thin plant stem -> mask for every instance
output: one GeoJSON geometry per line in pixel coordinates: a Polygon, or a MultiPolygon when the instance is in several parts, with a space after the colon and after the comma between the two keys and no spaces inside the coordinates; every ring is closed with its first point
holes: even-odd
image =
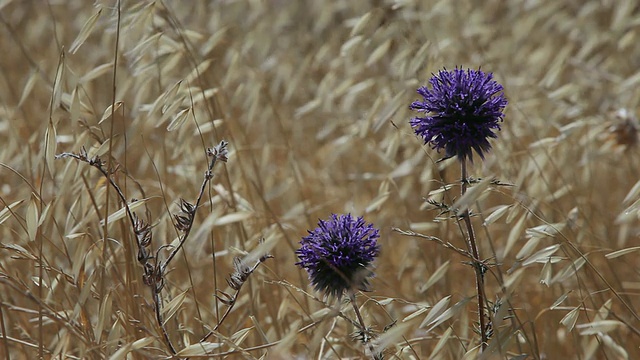
{"type": "MultiPolygon", "coordinates": [[[[478,311],[479,325],[481,337],[481,350],[484,351],[488,344],[488,339],[486,329],[486,320],[484,306],[486,297],[484,285],[484,265],[480,259],[479,252],[472,224],[471,222],[469,209],[467,208],[462,215],[468,232],[467,243],[469,250],[473,257],[473,267],[475,272],[478,307],[478,311]]],[[[461,195],[464,196],[466,192],[468,183],[467,172],[466,159],[461,159],[461,195]]]]}
{"type": "Polygon", "coordinates": [[[191,214],[190,221],[181,238],[178,245],[174,248],[164,262],[159,265],[160,269],[160,273],[164,274],[166,268],[174,257],[181,249],[191,232],[195,217],[195,212],[199,206],[206,189],[206,186],[213,177],[212,171],[215,165],[218,160],[226,162],[226,152],[227,142],[223,140],[213,149],[213,151],[210,162],[203,181],[200,188],[197,199],[195,203],[193,213],[191,214]]]}
{"type": "Polygon", "coordinates": [[[230,313],[236,303],[237,297],[240,291],[240,289],[236,290],[234,294],[229,301],[230,301],[230,305],[227,308],[225,312],[219,320],[212,330],[211,330],[205,335],[200,339],[200,343],[207,341],[219,328],[230,313]]]}
{"type": "Polygon", "coordinates": [[[235,306],[238,296],[243,285],[251,274],[255,271],[262,262],[269,258],[273,258],[273,256],[269,254],[264,254],[252,267],[248,267],[243,270],[239,268],[235,268],[238,275],[242,275],[243,279],[239,280],[239,278],[232,275],[231,280],[227,280],[229,284],[236,292],[231,296],[219,290],[217,290],[220,295],[216,295],[217,299],[228,305],[227,309],[216,325],[205,335],[201,338],[200,343],[204,343],[206,341],[217,332],[219,328],[235,306]],[[239,274],[240,271],[243,271],[243,274],[239,274]],[[220,298],[224,295],[224,299],[220,298]]]}
{"type": "Polygon", "coordinates": [[[151,290],[155,306],[154,307],[156,319],[160,328],[163,338],[165,342],[172,354],[177,354],[177,351],[171,341],[168,333],[165,327],[163,318],[162,313],[160,293],[151,287],[151,290]]]}
{"type": "Polygon", "coordinates": [[[354,291],[349,291],[348,293],[350,301],[354,309],[354,311],[358,320],[358,323],[360,327],[360,330],[363,336],[363,341],[368,347],[371,353],[371,359],[376,360],[383,359],[377,353],[372,343],[371,342],[367,333],[367,327],[366,327],[363,319],[358,307],[356,303],[356,299],[354,291]]]}

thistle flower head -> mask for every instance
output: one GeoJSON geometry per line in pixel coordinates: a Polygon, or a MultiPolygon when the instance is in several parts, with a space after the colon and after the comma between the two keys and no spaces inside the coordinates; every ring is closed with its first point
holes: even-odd
{"type": "Polygon", "coordinates": [[[316,229],[312,231],[308,231],[309,235],[301,239],[301,248],[295,251],[300,261],[295,264],[306,270],[315,289],[337,297],[341,296],[345,290],[356,288],[366,290],[368,286],[368,278],[374,274],[368,268],[379,253],[378,237],[380,232],[371,224],[366,223],[362,217],[354,219],[351,214],[343,215],[332,214],[329,220],[320,220],[316,229]]]}
{"type": "Polygon", "coordinates": [[[507,100],[502,92],[504,87],[492,79],[494,74],[470,69],[464,70],[457,68],[453,71],[441,70],[429,80],[431,89],[424,86],[419,88],[417,92],[423,97],[423,101],[414,101],[409,108],[422,113],[426,116],[412,118],[410,122],[416,134],[424,139],[425,144],[430,143],[435,150],[445,149],[445,158],[457,156],[459,160],[463,161],[467,158],[471,160],[473,150],[483,159],[486,151],[490,150],[491,146],[488,139],[497,137],[495,130],[500,130],[499,123],[503,121],[503,111],[507,104],[507,100]]]}

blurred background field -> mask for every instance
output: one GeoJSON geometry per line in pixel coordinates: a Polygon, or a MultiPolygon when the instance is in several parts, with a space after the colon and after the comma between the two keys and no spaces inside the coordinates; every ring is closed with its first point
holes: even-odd
{"type": "Polygon", "coordinates": [[[640,97],[640,6],[636,1],[462,1],[121,1],[97,1],[0,1],[0,288],[0,358],[170,358],[154,316],[153,302],[137,261],[134,233],[126,217],[103,226],[100,222],[123,206],[96,169],[72,159],[54,159],[54,154],[82,149],[118,165],[114,178],[130,199],[139,199],[137,213],[153,225],[153,251],[178,238],[172,222],[181,197],[194,202],[207,167],[205,149],[227,139],[230,150],[228,163],[216,165],[190,237],[170,267],[162,294],[167,320],[165,326],[176,349],[202,355],[206,349],[193,347],[219,320],[227,307],[215,298],[216,289],[230,292],[225,280],[233,270],[233,258],[255,250],[263,237],[272,255],[247,280],[230,315],[209,340],[213,356],[231,358],[296,358],[341,359],[366,358],[365,347],[350,336],[356,328],[330,310],[341,309],[346,317],[355,317],[346,304],[335,304],[312,291],[305,272],[294,265],[299,240],[332,212],[360,215],[381,229],[381,251],[371,292],[357,295],[366,322],[377,332],[388,359],[475,359],[479,336],[475,331],[474,274],[465,258],[429,239],[400,234],[394,228],[436,237],[463,249],[465,245],[458,223],[430,207],[426,199],[452,204],[459,195],[459,171],[455,161],[435,162],[441,157],[412,133],[408,105],[419,97],[415,90],[440,69],[461,66],[493,72],[509,101],[502,129],[484,163],[477,159],[469,171],[474,178],[494,178],[507,185],[489,185],[473,199],[474,223],[483,258],[493,265],[486,276],[494,333],[484,359],[632,359],[640,357],[639,240],[640,181],[637,115],[640,97]],[[429,313],[438,302],[442,312],[429,313]]]}

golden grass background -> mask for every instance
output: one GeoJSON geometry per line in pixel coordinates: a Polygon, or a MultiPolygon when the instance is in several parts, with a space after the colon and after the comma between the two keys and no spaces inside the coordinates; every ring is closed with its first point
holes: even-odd
{"type": "MultiPolygon", "coordinates": [[[[154,317],[150,293],[142,283],[131,226],[124,217],[105,228],[99,222],[122,207],[110,189],[108,210],[106,182],[94,168],[70,159],[53,160],[56,153],[87,150],[119,165],[114,178],[130,198],[147,199],[137,212],[152,223],[154,250],[178,238],[170,220],[180,198],[195,200],[208,162],[204,150],[224,139],[230,142],[229,163],[214,168],[215,176],[198,211],[194,232],[170,267],[162,297],[173,313],[165,325],[178,351],[196,343],[217,322],[226,307],[215,299],[216,289],[226,291],[233,258],[253,251],[264,237],[274,256],[250,276],[231,315],[209,341],[221,345],[211,353],[226,358],[290,358],[345,359],[366,357],[364,346],[349,337],[355,328],[329,310],[339,306],[313,294],[305,273],[294,265],[299,238],[332,212],[360,215],[382,229],[381,251],[371,292],[358,296],[365,320],[386,343],[385,358],[446,359],[475,358],[479,337],[474,331],[473,297],[465,306],[453,306],[474,294],[474,275],[465,258],[430,240],[400,235],[391,228],[414,231],[465,247],[459,225],[425,206],[425,197],[452,203],[459,194],[456,162],[434,163],[440,156],[412,134],[408,105],[418,97],[414,90],[439,69],[463,66],[493,72],[509,100],[504,125],[485,162],[476,160],[470,172],[476,178],[494,178],[514,186],[490,186],[471,200],[482,256],[494,265],[486,276],[489,301],[503,301],[486,358],[549,359],[632,359],[640,356],[638,252],[612,253],[638,245],[638,172],[637,121],[640,75],[640,8],[635,1],[422,1],[122,1],[120,21],[115,1],[0,1],[0,69],[0,208],[0,358],[160,358],[170,356],[154,317]],[[421,323],[435,304],[450,295],[451,316],[433,329],[421,323]],[[482,224],[497,209],[503,216],[482,224]],[[552,255],[537,251],[558,244],[552,255]],[[448,192],[437,191],[443,184],[455,184],[448,192]],[[115,117],[108,108],[116,101],[115,117]]],[[[354,317],[343,303],[344,315],[354,317]]]]}

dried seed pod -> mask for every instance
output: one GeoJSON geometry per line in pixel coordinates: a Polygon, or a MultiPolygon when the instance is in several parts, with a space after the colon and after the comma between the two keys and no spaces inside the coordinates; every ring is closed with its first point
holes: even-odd
{"type": "Polygon", "coordinates": [[[175,221],[176,221],[175,226],[179,231],[186,231],[189,227],[191,223],[191,216],[185,215],[174,215],[175,221]]]}
{"type": "Polygon", "coordinates": [[[186,214],[193,214],[195,211],[195,206],[184,199],[181,198],[180,201],[180,210],[186,214]]]}

